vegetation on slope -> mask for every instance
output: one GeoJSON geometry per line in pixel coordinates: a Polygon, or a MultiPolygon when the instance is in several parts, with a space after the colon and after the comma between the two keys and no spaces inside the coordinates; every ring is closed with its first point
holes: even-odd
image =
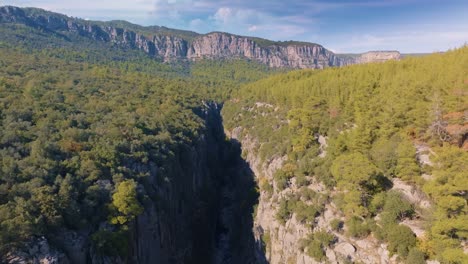
{"type": "MultiPolygon", "coordinates": [[[[42,46],[45,42],[35,42],[38,32],[28,28],[24,32],[2,26],[5,37],[0,45],[0,252],[19,245],[35,236],[49,235],[64,228],[75,230],[90,229],[97,248],[108,254],[126,255],[127,227],[135,217],[141,213],[148,199],[157,199],[154,193],[137,190],[137,183],[146,187],[152,166],[157,166],[163,172],[177,157],[179,152],[190,147],[197,142],[204,128],[203,122],[197,114],[205,102],[212,101],[222,102],[228,97],[229,91],[240,83],[255,80],[270,73],[268,69],[255,63],[234,60],[222,62],[206,61],[181,66],[161,64],[137,52],[109,49],[105,46],[94,45],[79,47],[79,43],[69,43],[65,45],[60,41],[44,35],[42,40],[58,45],[42,46]],[[114,225],[113,229],[95,229],[105,220],[114,225]],[[25,37],[24,42],[16,44],[17,40],[13,34],[25,37]]],[[[160,173],[159,183],[169,180],[165,173],[160,173]]]]}
{"type": "MultiPolygon", "coordinates": [[[[388,62],[383,64],[371,64],[319,71],[305,70],[276,75],[242,87],[223,108],[227,129],[244,128],[243,133],[259,140],[258,153],[266,161],[276,156],[287,155],[289,164],[275,174],[275,183],[262,183],[261,188],[273,185],[276,193],[291,184],[293,178],[299,179],[305,175],[311,176],[337,192],[331,197],[348,219],[345,224],[350,236],[366,236],[371,232],[376,237],[388,242],[390,251],[410,261],[424,253],[426,257],[436,258],[445,263],[466,263],[468,259],[462,248],[468,237],[468,208],[467,204],[468,152],[460,148],[468,131],[464,130],[468,108],[468,48],[464,47],[447,53],[388,62]],[[398,178],[422,188],[434,203],[433,212],[426,212],[407,203],[404,198],[390,190],[393,178],[398,178]],[[416,240],[411,230],[398,222],[413,215],[416,209],[429,225],[425,238],[416,240]],[[415,145],[430,145],[435,153],[431,158],[434,167],[422,166],[417,158],[415,145]],[[323,158],[316,157],[320,152],[317,140],[318,135],[327,136],[328,142],[327,155],[323,158]],[[452,125],[461,129],[455,133],[448,128],[452,125]],[[421,176],[423,172],[433,176],[425,179],[421,176]],[[451,119],[446,116],[458,116],[451,119]]],[[[281,201],[278,217],[283,223],[293,214],[294,204],[290,198],[281,201]]],[[[312,255],[321,258],[318,245],[312,255]]]]}
{"type": "MultiPolygon", "coordinates": [[[[351,237],[364,237],[370,234],[388,243],[390,251],[414,264],[426,257],[436,258],[445,263],[463,263],[468,260],[461,246],[467,243],[468,226],[467,187],[468,153],[460,148],[466,138],[466,112],[468,108],[468,48],[421,58],[409,58],[402,61],[314,71],[301,71],[269,76],[272,71],[258,64],[239,60],[212,61],[178,64],[163,64],[138,51],[89,40],[76,35],[55,34],[20,24],[11,23],[0,26],[0,216],[0,252],[36,236],[47,235],[63,228],[72,229],[92,228],[104,221],[114,224],[110,230],[90,230],[98,248],[108,254],[125,254],[127,225],[142,211],[148,199],[156,199],[152,193],[139,192],[137,183],[145,186],[153,163],[164,171],[182,149],[193,146],[203,129],[203,123],[196,113],[206,101],[229,101],[224,108],[224,120],[228,128],[242,127],[261,142],[258,152],[265,161],[275,156],[287,155],[288,159],[282,169],[276,173],[273,182],[262,181],[260,188],[268,193],[278,192],[295,182],[301,189],[279,201],[278,222],[285,222],[295,214],[298,221],[312,226],[324,209],[323,204],[331,198],[346,216],[345,231],[351,237]],[[420,187],[434,201],[433,211],[425,212],[409,203],[400,194],[389,190],[395,177],[420,187]],[[428,223],[427,236],[419,240],[400,220],[419,214],[428,223]],[[417,159],[415,147],[419,144],[429,144],[433,149],[432,167],[423,167],[417,159]],[[313,176],[332,190],[331,194],[319,194],[309,189],[307,176],[313,176]],[[327,156],[317,158],[321,151],[316,139],[320,135],[328,137],[327,156]],[[430,174],[431,178],[420,177],[422,173],[430,174]],[[247,82],[238,92],[237,86],[247,82]]],[[[324,251],[335,239],[320,230],[303,241],[308,254],[319,260],[324,259],[324,251]]],[[[128,27],[143,34],[155,32],[175,34],[166,28],[146,28],[115,21],[108,24],[128,27]]],[[[333,222],[334,229],[341,232],[343,222],[333,222]]],[[[194,37],[192,32],[175,32],[182,36],[194,37]]],[[[40,14],[41,10],[32,9],[25,11],[40,14]]],[[[160,182],[170,180],[161,173],[160,182]]],[[[262,46],[271,42],[255,40],[262,46]]]]}

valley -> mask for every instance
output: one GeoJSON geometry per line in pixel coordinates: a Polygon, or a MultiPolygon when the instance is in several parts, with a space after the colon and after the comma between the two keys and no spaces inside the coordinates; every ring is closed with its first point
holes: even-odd
{"type": "Polygon", "coordinates": [[[354,263],[463,264],[468,262],[468,78],[468,50],[466,46],[442,53],[409,56],[396,51],[372,51],[361,54],[337,54],[318,44],[294,41],[280,42],[219,32],[204,34],[155,26],[145,27],[122,21],[101,22],[79,19],[39,9],[0,6],[0,222],[0,263],[152,263],[275,264],[354,263]]]}

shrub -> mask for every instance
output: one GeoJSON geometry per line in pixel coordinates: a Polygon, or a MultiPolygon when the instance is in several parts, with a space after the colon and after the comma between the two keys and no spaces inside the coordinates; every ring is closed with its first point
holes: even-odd
{"type": "Polygon", "coordinates": [[[391,253],[396,253],[402,257],[406,257],[409,253],[409,249],[413,248],[416,244],[416,238],[414,234],[409,227],[401,225],[396,225],[387,227],[386,233],[387,233],[388,248],[391,253]]]}
{"type": "Polygon", "coordinates": [[[468,258],[467,254],[464,253],[463,250],[455,248],[448,248],[447,250],[446,248],[442,254],[442,257],[443,263],[457,264],[461,264],[468,263],[468,258]]]}
{"type": "Polygon", "coordinates": [[[302,187],[300,190],[300,194],[301,198],[305,200],[306,201],[310,201],[317,197],[317,193],[313,190],[306,187],[302,187]]]}
{"type": "Polygon", "coordinates": [[[314,221],[315,217],[317,217],[319,213],[319,208],[313,205],[308,205],[301,201],[298,201],[295,206],[294,211],[295,212],[297,221],[302,222],[306,222],[304,221],[310,222],[314,221]]]}
{"type": "Polygon", "coordinates": [[[274,175],[273,177],[277,188],[280,192],[289,186],[289,181],[290,177],[282,170],[277,170],[274,175]]]}
{"type": "Polygon", "coordinates": [[[306,175],[300,174],[296,176],[296,183],[297,187],[307,186],[309,183],[309,182],[305,176],[306,175]]]}
{"type": "Polygon", "coordinates": [[[282,224],[284,225],[291,217],[292,213],[296,210],[296,208],[298,201],[297,197],[293,196],[293,197],[282,198],[279,203],[279,207],[276,215],[276,219],[282,224]]]}
{"type": "Polygon", "coordinates": [[[325,253],[322,247],[322,245],[319,241],[313,240],[308,245],[307,250],[307,254],[311,257],[315,259],[316,261],[320,261],[324,260],[325,256],[325,253]]]}
{"type": "Polygon", "coordinates": [[[262,244],[262,248],[264,251],[264,253],[268,252],[271,244],[271,238],[269,230],[265,230],[261,237],[262,244]]]}
{"type": "Polygon", "coordinates": [[[261,182],[260,186],[260,190],[265,191],[268,197],[271,197],[273,193],[274,189],[273,191],[273,185],[268,182],[269,181],[265,179],[261,182]]]}
{"type": "Polygon", "coordinates": [[[370,229],[367,224],[361,218],[353,216],[350,220],[346,222],[346,227],[347,225],[349,235],[353,237],[360,238],[367,236],[370,232],[370,229]]]}
{"type": "Polygon", "coordinates": [[[381,192],[375,195],[374,195],[369,206],[369,211],[374,215],[381,211],[385,204],[386,197],[386,193],[385,192],[381,192]]]}
{"type": "Polygon", "coordinates": [[[384,213],[385,211],[391,219],[398,220],[400,220],[405,217],[411,216],[414,212],[414,210],[412,206],[409,202],[402,198],[401,194],[397,192],[392,191],[392,192],[387,193],[385,203],[383,209],[384,213]]]}
{"type": "Polygon", "coordinates": [[[416,248],[412,248],[409,252],[408,256],[406,259],[406,263],[409,264],[424,264],[426,263],[425,258],[425,256],[423,252],[416,248]]]}
{"type": "Polygon", "coordinates": [[[279,204],[279,206],[278,210],[276,214],[276,218],[280,223],[284,225],[289,218],[291,217],[291,213],[288,208],[288,204],[287,200],[283,199],[282,199],[279,204]]]}
{"type": "Polygon", "coordinates": [[[330,246],[336,238],[333,235],[328,233],[324,231],[319,231],[309,235],[308,238],[301,241],[301,249],[307,248],[306,253],[317,261],[323,261],[325,258],[325,248],[330,246]]]}
{"type": "Polygon", "coordinates": [[[330,222],[330,226],[332,230],[337,231],[341,231],[343,227],[344,223],[339,219],[334,219],[330,222]]]}

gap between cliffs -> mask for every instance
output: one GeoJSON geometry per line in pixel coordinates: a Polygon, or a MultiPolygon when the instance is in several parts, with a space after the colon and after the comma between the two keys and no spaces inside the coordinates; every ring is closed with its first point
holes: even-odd
{"type": "Polygon", "coordinates": [[[217,149],[218,153],[208,153],[209,161],[208,166],[212,169],[217,180],[217,196],[215,235],[211,263],[216,264],[259,263],[264,258],[263,253],[258,245],[253,232],[254,212],[254,208],[258,203],[259,194],[256,187],[255,176],[249,165],[241,156],[241,145],[236,139],[228,139],[224,131],[223,122],[221,112],[222,105],[216,104],[209,104],[208,108],[210,112],[206,121],[207,128],[213,140],[212,144],[216,144],[220,147],[213,149],[217,149]],[[217,161],[217,165],[212,163],[217,161]]]}

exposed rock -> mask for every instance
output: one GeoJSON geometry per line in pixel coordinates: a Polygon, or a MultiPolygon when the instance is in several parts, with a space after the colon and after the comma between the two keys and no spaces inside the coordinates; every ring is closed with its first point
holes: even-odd
{"type": "Polygon", "coordinates": [[[420,190],[416,187],[405,182],[397,178],[393,178],[392,181],[393,185],[392,189],[396,190],[402,193],[405,199],[407,199],[410,203],[418,205],[421,208],[429,208],[431,205],[431,203],[427,196],[420,190]]]}
{"type": "Polygon", "coordinates": [[[399,60],[401,56],[400,52],[396,51],[371,51],[360,55],[355,61],[355,63],[360,64],[365,63],[384,62],[390,60],[399,60]]]}
{"type": "Polygon", "coordinates": [[[410,228],[415,235],[419,238],[423,238],[426,232],[424,228],[424,222],[420,220],[414,220],[406,219],[399,224],[401,224],[406,226],[410,228]]]}
{"type": "Polygon", "coordinates": [[[66,255],[56,249],[51,247],[48,240],[44,236],[39,238],[31,239],[30,243],[27,243],[23,249],[7,253],[6,257],[1,259],[6,263],[11,264],[27,264],[31,263],[38,264],[66,264],[70,263],[70,262],[66,255]]]}
{"type": "Polygon", "coordinates": [[[188,52],[187,57],[192,60],[196,60],[202,58],[224,58],[241,57],[258,61],[271,67],[309,68],[322,68],[332,66],[341,66],[343,63],[331,52],[319,45],[315,44],[296,44],[284,46],[280,45],[274,45],[266,47],[260,46],[253,40],[246,37],[238,36],[225,33],[215,32],[203,36],[197,37],[193,42],[188,52]]]}
{"type": "MultiPolygon", "coordinates": [[[[72,34],[102,42],[112,43],[124,48],[131,48],[143,51],[150,56],[166,61],[183,60],[195,61],[203,58],[220,59],[242,58],[256,61],[272,67],[305,68],[322,69],[327,67],[342,66],[361,63],[380,62],[392,59],[399,59],[400,55],[397,51],[384,52],[374,51],[351,57],[338,55],[317,44],[300,42],[277,42],[267,41],[268,45],[260,45],[255,39],[226,33],[214,32],[203,35],[191,33],[196,36],[192,39],[186,39],[173,35],[154,33],[149,35],[122,28],[116,27],[109,23],[94,24],[91,22],[41,10],[39,14],[28,12],[16,7],[0,7],[0,23],[23,23],[29,26],[63,35],[72,34]]],[[[150,31],[146,27],[144,31],[150,31]]]]}
{"type": "Polygon", "coordinates": [[[55,245],[60,245],[61,249],[68,257],[71,263],[85,263],[88,255],[89,255],[89,244],[85,234],[80,234],[76,232],[66,230],[62,230],[59,234],[52,239],[55,245]]]}
{"type": "Polygon", "coordinates": [[[327,152],[326,149],[328,146],[327,142],[327,138],[321,135],[319,135],[317,140],[320,145],[319,149],[320,153],[319,152],[319,157],[323,158],[326,157],[327,152]]]}
{"type": "Polygon", "coordinates": [[[350,243],[344,242],[342,242],[338,244],[334,247],[335,251],[343,255],[348,256],[353,256],[356,251],[356,248],[352,245],[350,243]]]}
{"type": "Polygon", "coordinates": [[[416,152],[417,157],[420,164],[423,165],[433,166],[433,164],[430,160],[430,155],[435,153],[426,145],[424,144],[415,144],[416,152]]]}
{"type": "MultiPolygon", "coordinates": [[[[330,222],[334,219],[343,219],[344,215],[337,209],[333,202],[325,202],[324,211],[315,219],[311,229],[311,224],[298,222],[295,214],[283,225],[278,222],[276,216],[279,200],[287,195],[297,193],[299,190],[293,178],[290,185],[280,192],[269,194],[265,191],[261,192],[255,219],[255,227],[258,250],[262,249],[260,240],[264,234],[269,234],[269,243],[266,249],[266,256],[268,263],[273,264],[293,263],[304,264],[312,264],[319,263],[305,253],[300,250],[301,241],[308,236],[311,232],[324,231],[331,233],[336,237],[335,244],[325,250],[328,263],[345,263],[349,260],[368,264],[381,263],[399,263],[394,259],[390,258],[390,254],[386,248],[382,246],[381,242],[371,236],[363,239],[357,239],[346,237],[343,233],[334,231],[330,228],[330,222]]],[[[282,167],[288,157],[274,156],[266,160],[262,160],[257,153],[260,143],[241,127],[236,127],[226,134],[240,141],[246,158],[259,181],[267,181],[274,184],[273,176],[276,170],[282,167]]],[[[307,188],[321,194],[327,195],[330,191],[322,184],[313,179],[313,177],[306,176],[310,183],[307,188]]],[[[268,106],[258,102],[251,107],[246,107],[243,111],[259,111],[261,107],[275,108],[275,106],[268,106]]],[[[322,137],[320,140],[324,146],[326,141],[322,137]]],[[[259,259],[258,263],[267,263],[259,259]]]]}
{"type": "Polygon", "coordinates": [[[326,252],[326,256],[329,262],[330,261],[332,263],[338,263],[337,261],[337,257],[334,251],[329,248],[327,248],[326,252]]]}

